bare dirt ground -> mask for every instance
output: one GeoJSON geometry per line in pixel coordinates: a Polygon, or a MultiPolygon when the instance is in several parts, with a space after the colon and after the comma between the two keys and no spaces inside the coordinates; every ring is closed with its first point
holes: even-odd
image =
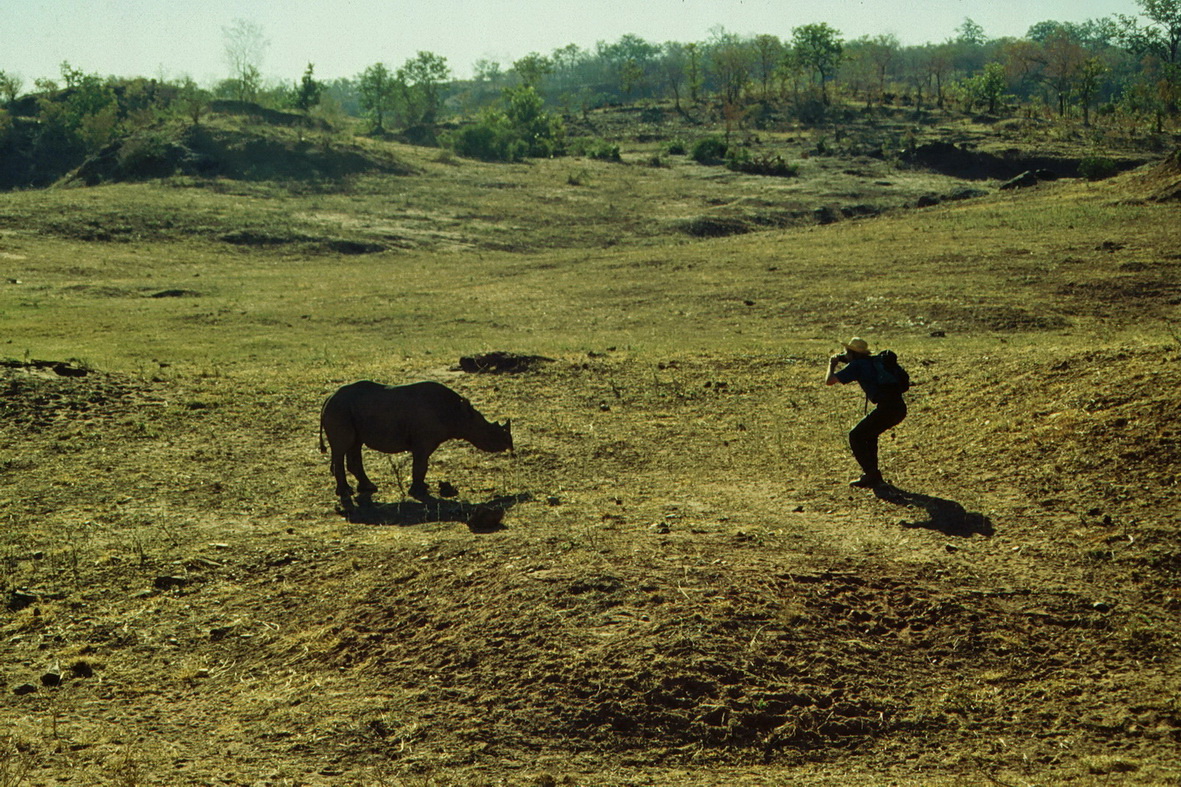
{"type": "MultiPolygon", "coordinates": [[[[0,784],[289,785],[1178,784],[1181,732],[1177,514],[1181,346],[1175,334],[1179,257],[1167,239],[1176,208],[1145,203],[1163,184],[1160,177],[1114,185],[1099,209],[1138,217],[1105,247],[1065,212],[1039,210],[1044,233],[1019,254],[1021,202],[993,202],[972,222],[997,222],[997,248],[910,258],[929,286],[883,292],[857,258],[782,271],[785,246],[805,260],[829,243],[830,227],[774,236],[777,249],[730,238],[676,253],[684,268],[659,268],[668,300],[644,307],[674,312],[686,340],[565,349],[517,374],[464,373],[456,358],[423,350],[342,368],[329,357],[282,365],[236,356],[220,370],[161,364],[135,373],[15,359],[0,368],[1,499],[0,784]],[[466,393],[489,418],[513,417],[518,450],[514,458],[450,444],[434,457],[429,481],[453,483],[459,496],[420,504],[402,497],[406,462],[367,455],[381,492],[349,520],[337,508],[315,437],[317,407],[337,383],[378,373],[388,381],[434,377],[466,393]],[[862,410],[858,394],[819,385],[828,342],[866,323],[894,336],[915,379],[909,418],[882,446],[891,486],[873,494],[844,486],[854,471],[842,439],[862,410]],[[848,312],[817,307],[811,287],[848,298],[848,312]],[[503,512],[499,527],[481,527],[477,509],[503,512]],[[975,299],[955,293],[963,277],[978,283],[975,299]]],[[[536,298],[598,338],[593,321],[627,323],[628,291],[659,269],[605,254],[572,269],[536,298]],[[601,302],[589,300],[610,279],[620,288],[601,302]]],[[[881,229],[848,230],[848,241],[932,244],[939,220],[975,224],[950,213],[881,219],[881,229]]],[[[485,304],[511,298],[546,261],[504,262],[485,304]]],[[[466,295],[465,262],[434,260],[442,290],[466,295]]],[[[294,355],[303,303],[271,319],[294,355]]],[[[3,302],[14,314],[33,298],[23,294],[3,302]]],[[[202,287],[229,289],[235,270],[202,287]]],[[[209,342],[228,341],[211,320],[209,342]]],[[[366,337],[375,354],[392,340],[366,337]]]]}

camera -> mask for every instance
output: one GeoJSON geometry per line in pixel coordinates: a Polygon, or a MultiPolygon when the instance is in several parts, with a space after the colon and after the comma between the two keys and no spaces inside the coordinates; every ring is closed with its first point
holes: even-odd
{"type": "Polygon", "coordinates": [[[843,353],[838,355],[834,356],[835,360],[841,363],[847,364],[851,361],[847,353],[843,353]]]}

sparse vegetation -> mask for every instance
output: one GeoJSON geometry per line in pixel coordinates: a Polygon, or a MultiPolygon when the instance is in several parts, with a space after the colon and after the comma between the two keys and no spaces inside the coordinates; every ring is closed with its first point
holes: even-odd
{"type": "Polygon", "coordinates": [[[1080,161],[1079,170],[1080,176],[1092,181],[1105,179],[1112,176],[1118,172],[1118,164],[1112,159],[1105,156],[1087,156],[1080,161]]]}
{"type": "MultiPolygon", "coordinates": [[[[1133,138],[1099,147],[1092,138],[1029,141],[1030,130],[963,118],[930,124],[875,116],[817,131],[789,120],[726,141],[722,130],[658,104],[588,110],[562,125],[526,92],[492,124],[510,155],[443,154],[382,136],[312,135],[304,120],[212,110],[118,141],[58,188],[0,195],[0,691],[0,782],[142,783],[757,784],[1167,783],[1175,778],[1181,645],[1176,624],[1179,325],[1176,200],[1181,184],[1177,155],[1130,173],[1089,182],[1085,156],[1108,157],[1121,172],[1149,159],[1133,138]],[[514,426],[515,458],[449,446],[434,454],[431,477],[462,484],[431,503],[402,500],[406,463],[368,457],[380,492],[349,521],[339,513],[315,430],[325,395],[365,377],[390,383],[439,378],[514,426]],[[860,414],[860,397],[818,385],[823,359],[854,332],[899,351],[912,371],[911,416],[883,448],[893,493],[851,493],[844,433],[860,414]],[[1081,175],[998,193],[1001,178],[1054,166],[1081,175]],[[547,359],[527,367],[471,366],[460,359],[499,350],[547,359]],[[684,138],[749,169],[698,166],[684,138]],[[522,148],[521,128],[548,130],[537,153],[522,148]]],[[[642,92],[636,68],[614,74],[642,92]]]]}
{"type": "Polygon", "coordinates": [[[721,137],[710,136],[699,140],[694,144],[690,155],[693,160],[701,164],[722,164],[730,147],[721,137]]]}

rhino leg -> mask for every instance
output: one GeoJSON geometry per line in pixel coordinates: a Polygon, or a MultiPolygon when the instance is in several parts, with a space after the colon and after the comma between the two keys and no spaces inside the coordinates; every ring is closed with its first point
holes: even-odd
{"type": "Polygon", "coordinates": [[[347,480],[345,473],[345,455],[341,452],[334,449],[331,454],[330,464],[332,473],[336,481],[336,494],[343,499],[352,496],[353,490],[347,480]]]}
{"type": "Polygon", "coordinates": [[[378,487],[367,477],[363,465],[361,446],[359,442],[355,447],[345,453],[345,460],[348,470],[356,479],[358,483],[357,491],[362,494],[370,494],[377,491],[378,487]]]}
{"type": "Polygon", "coordinates": [[[412,453],[412,482],[408,492],[410,496],[420,500],[430,499],[429,489],[425,480],[429,458],[433,450],[415,449],[412,453]]]}

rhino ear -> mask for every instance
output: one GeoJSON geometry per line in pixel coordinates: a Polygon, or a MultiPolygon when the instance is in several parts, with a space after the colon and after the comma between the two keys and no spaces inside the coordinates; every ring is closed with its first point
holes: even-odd
{"type": "Polygon", "coordinates": [[[511,419],[506,419],[503,424],[503,428],[507,431],[511,431],[511,419]]]}

